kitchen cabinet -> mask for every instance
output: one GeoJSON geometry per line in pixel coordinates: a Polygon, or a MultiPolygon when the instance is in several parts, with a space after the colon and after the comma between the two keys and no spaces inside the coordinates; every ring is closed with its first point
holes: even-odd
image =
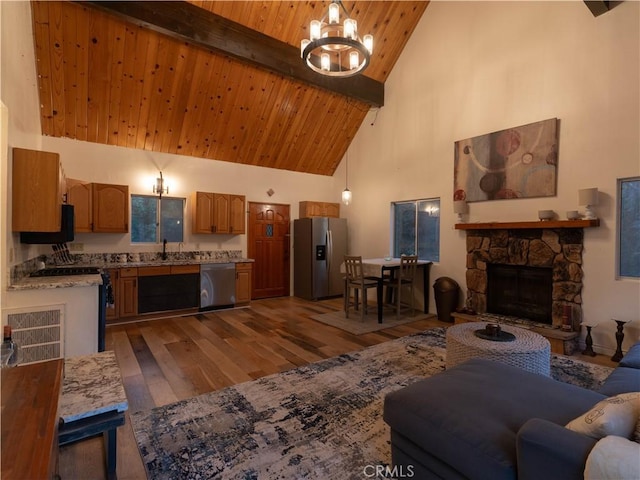
{"type": "Polygon", "coordinates": [[[84,181],[72,179],[67,179],[67,199],[68,203],[74,206],[74,229],[76,233],[83,233],[92,232],[92,184],[84,181]]]}
{"type": "Polygon", "coordinates": [[[110,277],[111,285],[114,301],[114,305],[107,305],[106,312],[106,318],[107,322],[113,321],[119,319],[119,313],[118,309],[119,303],[119,269],[108,269],[106,270],[110,277]]]}
{"type": "Polygon", "coordinates": [[[97,183],[92,183],[92,203],[93,225],[92,231],[96,233],[128,233],[129,203],[129,193],[128,186],[97,183]]]}
{"type": "Polygon", "coordinates": [[[59,154],[50,152],[13,148],[12,188],[12,231],[17,232],[58,232],[61,228],[61,207],[64,202],[65,186],[64,174],[60,162],[59,154]]]}
{"type": "Polygon", "coordinates": [[[74,206],[75,233],[128,233],[129,203],[128,186],[98,183],[91,183],[73,179],[67,180],[68,202],[74,206]]]}
{"type": "Polygon", "coordinates": [[[119,283],[118,287],[119,299],[117,300],[119,317],[128,317],[138,315],[138,269],[134,267],[129,267],[127,268],[121,268],[119,272],[119,283]]]}
{"type": "Polygon", "coordinates": [[[245,234],[245,197],[241,195],[202,192],[194,192],[192,199],[192,233],[238,234],[245,234]]]}
{"type": "Polygon", "coordinates": [[[340,218],[340,204],[338,203],[307,201],[301,201],[299,204],[299,218],[320,217],[327,217],[340,218]]]}
{"type": "Polygon", "coordinates": [[[236,263],[236,305],[250,302],[252,289],[252,263],[236,263]]]}

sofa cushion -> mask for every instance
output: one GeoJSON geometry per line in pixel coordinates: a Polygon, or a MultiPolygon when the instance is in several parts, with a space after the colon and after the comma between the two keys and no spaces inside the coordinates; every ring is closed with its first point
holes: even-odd
{"type": "Polygon", "coordinates": [[[600,394],[511,366],[483,359],[472,359],[447,371],[418,382],[385,396],[384,418],[390,427],[424,450],[469,478],[481,479],[516,478],[516,435],[521,426],[528,420],[535,417],[546,419],[562,425],[590,408],[604,397],[600,394]]]}
{"type": "Polygon", "coordinates": [[[599,402],[588,411],[582,415],[568,423],[566,427],[572,430],[589,436],[593,438],[600,439],[609,435],[614,435],[630,439],[635,429],[636,424],[640,415],[640,392],[633,392],[613,396],[599,402]]]}
{"type": "Polygon", "coordinates": [[[621,366],[617,366],[598,390],[599,393],[609,396],[630,392],[636,392],[640,391],[640,369],[621,366]]]}
{"type": "Polygon", "coordinates": [[[624,355],[619,364],[621,366],[631,368],[640,369],[640,341],[631,346],[625,355],[624,355]]]}
{"type": "Polygon", "coordinates": [[[607,436],[598,441],[590,453],[586,462],[584,476],[585,480],[605,480],[636,479],[640,478],[640,444],[621,437],[613,436],[607,436]]]}

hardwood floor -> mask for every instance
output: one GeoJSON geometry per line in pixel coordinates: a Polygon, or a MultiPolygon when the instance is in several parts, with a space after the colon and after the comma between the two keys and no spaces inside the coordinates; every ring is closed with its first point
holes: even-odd
{"type": "MultiPolygon", "coordinates": [[[[417,321],[404,325],[357,336],[309,319],[313,315],[342,309],[342,298],[311,302],[292,297],[252,301],[251,307],[154,320],[136,321],[132,323],[107,326],[106,347],[116,352],[129,404],[126,424],[118,430],[117,472],[119,480],[129,480],[146,478],[129,419],[129,412],[160,406],[282,371],[421,331],[429,327],[451,325],[434,319],[417,321]]],[[[62,479],[101,480],[105,478],[103,441],[100,436],[60,448],[60,472],[62,479]]]]}
{"type": "MultiPolygon", "coordinates": [[[[132,431],[129,413],[164,405],[270,374],[279,372],[418,332],[431,327],[452,325],[434,319],[418,321],[380,331],[357,336],[312,320],[309,316],[342,309],[342,298],[311,302],[292,297],[252,301],[251,307],[107,326],[106,348],[114,350],[120,367],[129,405],[126,424],[118,430],[117,474],[120,480],[145,479],[146,475],[132,431]]],[[[60,448],[60,472],[62,479],[105,480],[103,440],[100,436],[60,448]]],[[[579,356],[583,360],[607,364],[600,356],[594,358],[579,356]]]]}

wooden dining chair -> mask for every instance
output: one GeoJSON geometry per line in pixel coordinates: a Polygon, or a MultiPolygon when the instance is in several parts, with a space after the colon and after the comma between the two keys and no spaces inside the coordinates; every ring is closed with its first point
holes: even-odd
{"type": "Polygon", "coordinates": [[[352,305],[358,311],[359,304],[358,299],[360,290],[362,300],[361,317],[363,321],[367,311],[367,290],[371,288],[377,288],[378,283],[376,279],[368,278],[363,275],[362,260],[362,256],[345,256],[344,259],[346,275],[345,280],[344,305],[345,317],[349,319],[349,310],[352,305]],[[354,290],[354,302],[351,301],[351,291],[354,290]]]}
{"type": "Polygon", "coordinates": [[[400,266],[393,277],[383,277],[383,286],[393,293],[392,297],[395,301],[396,316],[399,317],[402,305],[402,293],[403,287],[409,286],[411,304],[410,307],[413,315],[415,314],[414,301],[414,288],[418,257],[415,255],[401,255],[400,266]]]}

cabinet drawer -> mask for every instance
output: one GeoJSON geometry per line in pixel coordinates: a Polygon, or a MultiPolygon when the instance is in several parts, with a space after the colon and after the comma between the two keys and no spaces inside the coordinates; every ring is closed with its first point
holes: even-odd
{"type": "Polygon", "coordinates": [[[134,277],[138,276],[138,268],[136,267],[128,267],[124,268],[120,268],[120,277],[134,277]]]}
{"type": "Polygon", "coordinates": [[[182,274],[199,273],[200,271],[200,266],[197,264],[193,265],[175,265],[171,266],[170,271],[172,275],[178,274],[182,274]]]}
{"type": "Polygon", "coordinates": [[[248,263],[244,262],[246,263],[236,263],[236,271],[251,271],[252,267],[252,263],[248,263]]]}
{"type": "Polygon", "coordinates": [[[163,266],[158,266],[138,267],[138,276],[151,276],[166,275],[170,275],[171,271],[171,266],[167,265],[163,266]]]}

